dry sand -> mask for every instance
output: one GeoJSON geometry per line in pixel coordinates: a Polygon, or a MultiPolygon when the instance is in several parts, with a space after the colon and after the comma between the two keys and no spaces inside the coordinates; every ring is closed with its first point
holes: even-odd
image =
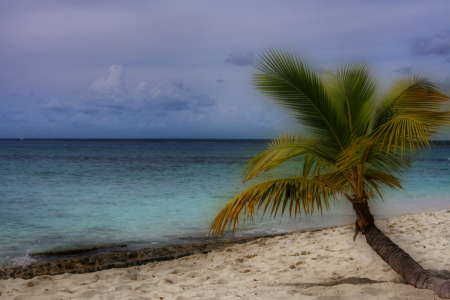
{"type": "MultiPolygon", "coordinates": [[[[405,283],[367,244],[364,237],[360,236],[353,242],[354,225],[340,227],[313,232],[298,233],[274,238],[264,238],[241,245],[235,245],[223,250],[216,250],[208,254],[198,254],[170,261],[153,263],[136,267],[108,270],[84,274],[66,274],[54,276],[39,276],[29,280],[17,279],[0,280],[0,299],[29,300],[92,299],[121,299],[272,299],[438,299],[432,291],[417,289],[405,283]]],[[[443,277],[450,279],[450,235],[449,231],[450,217],[450,210],[437,212],[409,215],[376,221],[378,227],[425,268],[433,270],[443,277]]]]}

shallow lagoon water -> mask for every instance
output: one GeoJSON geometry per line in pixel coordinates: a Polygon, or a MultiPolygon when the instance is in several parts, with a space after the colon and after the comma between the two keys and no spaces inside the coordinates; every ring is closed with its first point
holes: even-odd
{"type": "MultiPolygon", "coordinates": [[[[276,169],[244,184],[240,178],[245,162],[267,148],[267,140],[0,140],[0,264],[22,263],[31,259],[27,253],[124,243],[128,245],[128,250],[155,247],[186,242],[185,236],[202,237],[206,235],[212,221],[221,208],[237,193],[258,182],[268,179],[301,174],[302,160],[297,160],[276,169]]],[[[402,176],[404,189],[399,191],[387,191],[385,198],[371,204],[376,218],[450,208],[450,146],[434,146],[432,150],[417,158],[410,169],[406,170],[402,176]]],[[[262,219],[260,215],[252,222],[247,220],[234,236],[258,235],[343,224],[354,222],[354,216],[350,206],[346,201],[338,201],[327,211],[290,220],[289,215],[272,219],[267,215],[262,219]]]]}

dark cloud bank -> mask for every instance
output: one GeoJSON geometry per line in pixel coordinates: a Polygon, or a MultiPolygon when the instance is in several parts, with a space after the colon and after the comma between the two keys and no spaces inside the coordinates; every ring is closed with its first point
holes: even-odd
{"type": "Polygon", "coordinates": [[[411,46],[411,51],[413,55],[429,55],[434,54],[434,55],[447,57],[447,62],[450,62],[450,31],[447,31],[442,34],[438,34],[433,37],[423,38],[417,38],[415,42],[411,46]]]}
{"type": "Polygon", "coordinates": [[[190,89],[186,87],[181,79],[174,79],[171,86],[160,84],[154,87],[150,86],[147,82],[141,82],[134,90],[130,90],[125,83],[125,78],[126,74],[121,65],[113,65],[108,69],[109,74],[107,78],[100,78],[96,80],[89,86],[90,94],[85,95],[79,100],[75,102],[59,101],[53,97],[47,102],[40,101],[40,109],[62,113],[75,112],[89,114],[109,113],[118,115],[128,113],[144,113],[148,115],[159,116],[166,116],[171,113],[187,111],[197,114],[203,113],[205,109],[216,105],[215,100],[205,95],[200,95],[193,93],[190,89]]]}
{"type": "Polygon", "coordinates": [[[239,66],[253,65],[252,64],[254,60],[254,54],[250,52],[248,52],[245,54],[235,52],[231,52],[225,61],[227,63],[239,66]]]}

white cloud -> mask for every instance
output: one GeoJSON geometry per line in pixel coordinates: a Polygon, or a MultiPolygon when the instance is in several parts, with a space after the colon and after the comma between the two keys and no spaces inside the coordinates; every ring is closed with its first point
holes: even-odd
{"type": "Polygon", "coordinates": [[[126,74],[123,69],[122,65],[113,65],[108,69],[109,75],[107,79],[101,78],[97,79],[90,85],[90,89],[102,95],[122,95],[126,94],[127,90],[125,79],[126,74]]]}

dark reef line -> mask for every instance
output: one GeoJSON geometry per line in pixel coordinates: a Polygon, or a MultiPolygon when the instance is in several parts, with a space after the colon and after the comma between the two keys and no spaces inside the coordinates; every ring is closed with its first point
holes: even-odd
{"type": "Polygon", "coordinates": [[[123,247],[127,247],[127,245],[123,244],[119,244],[115,245],[110,245],[95,247],[84,248],[72,249],[57,251],[50,251],[35,253],[31,253],[30,256],[60,256],[76,254],[85,253],[93,251],[100,249],[109,248],[123,247]]]}

